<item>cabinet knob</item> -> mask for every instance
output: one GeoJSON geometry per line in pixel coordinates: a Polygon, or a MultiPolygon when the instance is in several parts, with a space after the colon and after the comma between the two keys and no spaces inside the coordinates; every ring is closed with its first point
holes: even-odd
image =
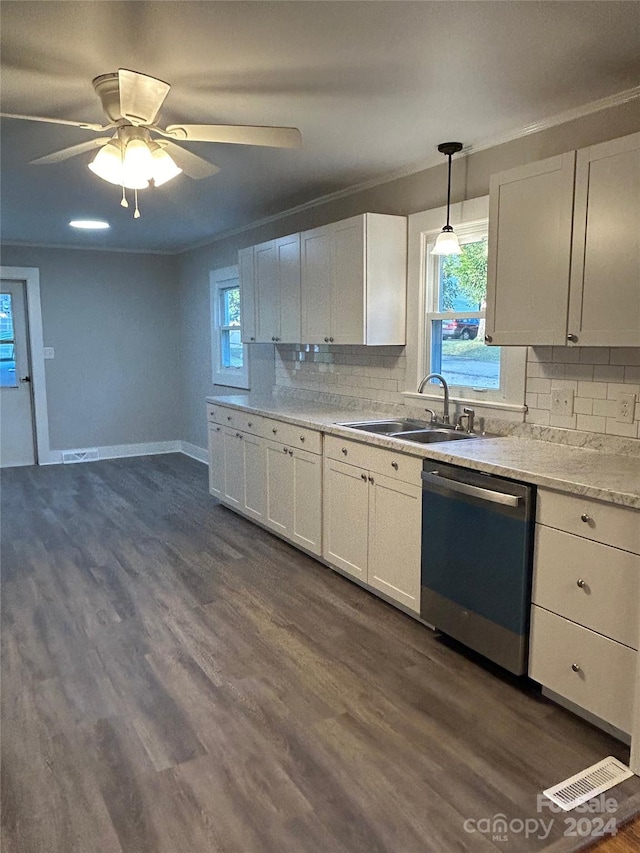
{"type": "Polygon", "coordinates": [[[287,447],[283,447],[283,452],[286,454],[288,452],[288,448],[287,447]]]}
{"type": "Polygon", "coordinates": [[[494,338],[490,335],[485,335],[485,337],[484,339],[486,343],[492,343],[493,339],[494,338]]]}
{"type": "Polygon", "coordinates": [[[303,435],[300,436],[300,440],[303,444],[305,440],[305,436],[303,435]]]}
{"type": "Polygon", "coordinates": [[[276,335],[275,341],[278,342],[282,339],[281,338],[277,336],[276,335]]]}
{"type": "Polygon", "coordinates": [[[342,450],[343,455],[347,456],[346,455],[348,454],[348,451],[346,447],[343,447],[342,450]]]}
{"type": "Polygon", "coordinates": [[[230,421],[232,420],[232,416],[227,416],[227,420],[230,421]]]}
{"type": "Polygon", "coordinates": [[[578,340],[578,336],[572,333],[571,333],[567,335],[567,339],[569,342],[576,343],[578,340]]]}
{"type": "Polygon", "coordinates": [[[367,480],[367,475],[364,473],[361,474],[361,478],[365,483],[367,480]]]}
{"type": "Polygon", "coordinates": [[[329,342],[329,337],[326,337],[325,335],[324,340],[325,342],[329,342]]]}
{"type": "Polygon", "coordinates": [[[395,470],[397,471],[398,469],[398,463],[394,461],[394,462],[391,463],[391,467],[395,470]]]}
{"type": "Polygon", "coordinates": [[[273,335],[271,338],[271,339],[273,343],[276,339],[273,335]]]}
{"type": "Polygon", "coordinates": [[[220,425],[219,427],[218,425],[216,428],[216,431],[220,431],[221,429],[220,425]]]}
{"type": "Polygon", "coordinates": [[[581,667],[577,663],[573,663],[571,667],[572,669],[575,673],[579,673],[581,671],[581,667]]]}
{"type": "Polygon", "coordinates": [[[374,478],[371,476],[369,476],[368,479],[369,483],[373,484],[374,482],[374,478]]]}
{"type": "Polygon", "coordinates": [[[294,450],[290,449],[289,448],[288,453],[291,456],[293,456],[293,451],[294,450]]]}
{"type": "Polygon", "coordinates": [[[330,336],[332,337],[329,337],[329,342],[334,342],[334,337],[330,336]]]}
{"type": "Polygon", "coordinates": [[[253,337],[250,337],[250,342],[255,342],[255,337],[251,336],[253,337]]]}
{"type": "Polygon", "coordinates": [[[590,516],[584,513],[581,516],[581,521],[584,523],[589,523],[591,520],[590,516]]]}
{"type": "Polygon", "coordinates": [[[277,434],[277,428],[274,427],[272,430],[272,432],[274,435],[277,434]]]}
{"type": "Polygon", "coordinates": [[[581,578],[577,580],[577,586],[582,589],[586,587],[586,583],[584,579],[581,578]]]}
{"type": "Polygon", "coordinates": [[[247,426],[250,428],[253,426],[253,422],[248,422],[247,426]]]}

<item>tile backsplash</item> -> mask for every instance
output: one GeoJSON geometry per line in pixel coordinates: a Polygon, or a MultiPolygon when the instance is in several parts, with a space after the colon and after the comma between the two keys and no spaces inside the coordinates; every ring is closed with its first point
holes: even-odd
{"type": "Polygon", "coordinates": [[[527,423],[637,439],[640,433],[640,348],[595,348],[535,347],[528,350],[526,385],[527,423]],[[616,421],[617,400],[620,393],[635,394],[636,400],[634,421],[630,425],[616,421]],[[564,415],[551,413],[551,396],[554,389],[573,392],[573,413],[564,415]]]}
{"type": "MultiPolygon", "coordinates": [[[[637,439],[640,435],[640,348],[592,348],[536,347],[528,349],[526,384],[526,424],[637,439]],[[636,395],[635,417],[631,425],[616,422],[616,401],[621,392],[636,395]],[[573,392],[573,412],[568,415],[551,414],[552,389],[573,392]]],[[[381,347],[313,345],[277,345],[276,350],[276,390],[304,391],[306,395],[314,392],[397,405],[403,405],[401,392],[414,384],[406,376],[406,347],[394,346],[381,347]]]]}

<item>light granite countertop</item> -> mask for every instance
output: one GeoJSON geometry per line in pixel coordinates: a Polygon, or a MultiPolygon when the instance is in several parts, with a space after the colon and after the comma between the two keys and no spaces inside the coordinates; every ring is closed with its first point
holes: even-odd
{"type": "Polygon", "coordinates": [[[458,465],[519,480],[569,493],[640,509],[640,458],[613,454],[541,440],[508,436],[484,438],[420,445],[398,439],[365,433],[338,425],[342,422],[390,418],[389,414],[371,410],[335,407],[323,404],[247,394],[240,395],[207,397],[207,401],[267,416],[272,416],[293,424],[319,429],[326,433],[340,436],[373,445],[385,447],[410,455],[458,465]]]}

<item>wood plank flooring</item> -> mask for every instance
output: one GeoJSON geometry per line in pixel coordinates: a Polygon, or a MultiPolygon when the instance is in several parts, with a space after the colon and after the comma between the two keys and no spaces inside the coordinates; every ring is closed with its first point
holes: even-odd
{"type": "MultiPolygon", "coordinates": [[[[6,853],[308,853],[448,853],[452,851],[534,851],[565,844],[563,819],[557,817],[547,839],[527,838],[517,829],[502,841],[468,823],[503,813],[508,820],[547,817],[535,812],[538,792],[610,754],[628,761],[628,748],[540,697],[532,687],[484,667],[404,614],[218,504],[207,494],[207,468],[179,454],[61,466],[9,469],[2,472],[2,850],[6,853]]],[[[615,798],[628,809],[640,795],[640,778],[615,788],[615,798]]]]}

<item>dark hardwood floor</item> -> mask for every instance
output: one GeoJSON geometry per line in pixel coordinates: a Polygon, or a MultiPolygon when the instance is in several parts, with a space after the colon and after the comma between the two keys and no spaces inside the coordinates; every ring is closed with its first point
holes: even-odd
{"type": "MultiPolygon", "coordinates": [[[[566,842],[564,816],[557,817],[545,841],[514,830],[502,841],[468,823],[502,814],[509,820],[551,816],[535,812],[538,793],[609,754],[628,760],[626,747],[538,696],[533,689],[484,668],[410,618],[320,564],[217,504],[207,493],[207,468],[181,455],[170,455],[51,467],[11,469],[2,472],[2,850],[6,853],[335,853],[448,853],[452,851],[535,851],[566,842]]],[[[639,797],[640,779],[631,779],[611,792],[626,809],[639,797]]]]}

